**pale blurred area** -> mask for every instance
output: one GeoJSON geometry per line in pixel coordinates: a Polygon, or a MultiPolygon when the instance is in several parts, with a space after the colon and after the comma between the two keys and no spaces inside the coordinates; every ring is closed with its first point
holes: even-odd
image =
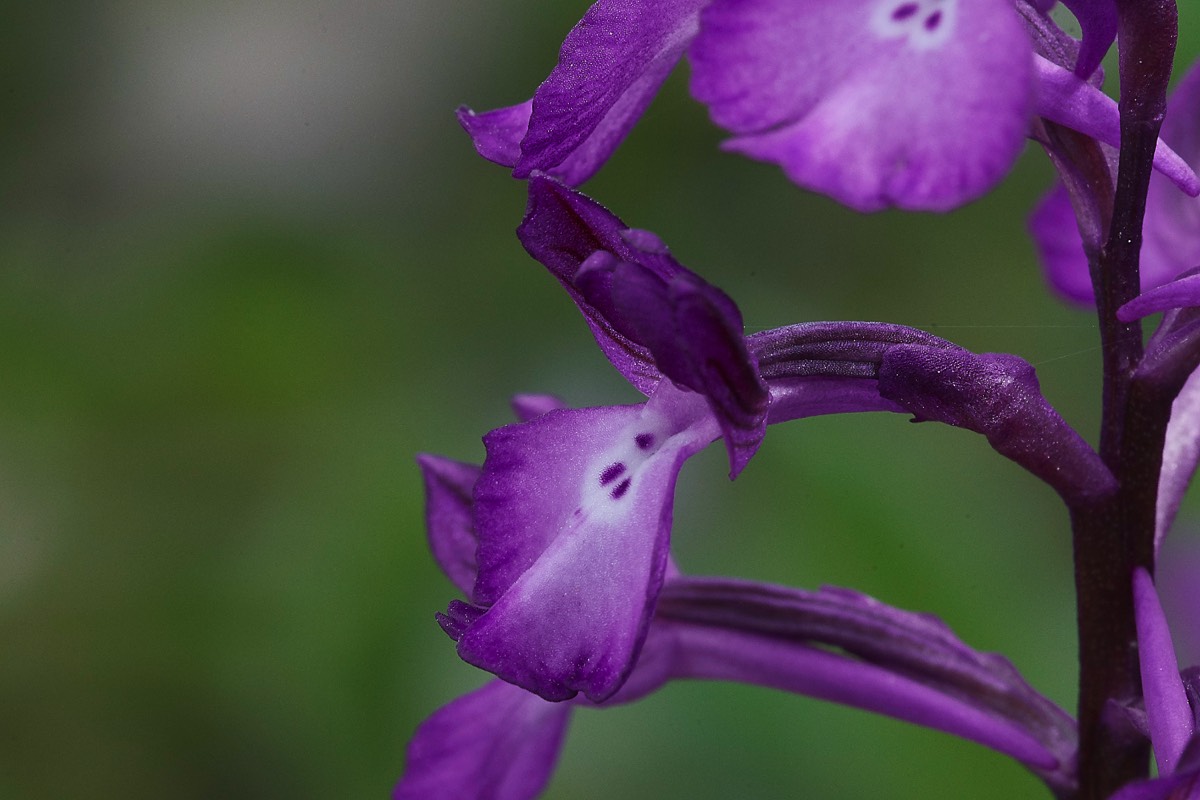
{"type": "MultiPolygon", "coordinates": [[[[458,660],[432,616],[456,596],[425,551],[418,450],[481,460],[480,435],[509,420],[507,398],[518,391],[555,392],[574,404],[637,401],[599,355],[568,301],[511,236],[523,209],[523,187],[477,157],[452,116],[461,102],[483,109],[524,100],[553,63],[560,38],[585,8],[556,0],[300,2],[23,5],[0,18],[0,466],[0,798],[375,798],[388,796],[414,727],[437,706],[484,679],[458,660]]],[[[1074,650],[1066,520],[1052,495],[966,433],[875,416],[817,420],[773,433],[749,470],[731,486],[716,447],[684,472],[677,509],[676,552],[682,568],[809,586],[840,582],[945,618],[975,647],[1005,651],[1036,685],[1064,704],[1072,703],[1074,650]]],[[[998,193],[950,218],[887,214],[861,218],[789,186],[775,170],[716,152],[721,136],[687,95],[683,69],[591,190],[633,225],[656,229],[684,261],[736,297],[752,330],[808,319],[876,318],[920,326],[980,350],[1012,350],[1037,363],[1046,392],[1089,437],[1095,429],[1095,351],[1091,320],[1045,296],[1023,232],[1023,214],[1050,181],[1042,158],[1032,151],[998,193]]],[[[1039,791],[1021,769],[978,747],[839,708],[740,687],[675,686],[632,708],[577,715],[549,798],[930,797],[1012,798],[1039,791]]],[[[1200,50],[1190,27],[1180,52],[1200,50]]]]}

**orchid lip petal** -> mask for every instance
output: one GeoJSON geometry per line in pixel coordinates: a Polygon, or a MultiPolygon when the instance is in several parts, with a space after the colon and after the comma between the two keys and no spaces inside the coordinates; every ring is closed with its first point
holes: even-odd
{"type": "Polygon", "coordinates": [[[791,180],[863,212],[894,206],[914,210],[947,210],[981,196],[1005,175],[1023,148],[1030,110],[1031,48],[1023,26],[1010,4],[991,0],[954,0],[938,3],[913,0],[848,0],[838,3],[796,3],[789,0],[714,0],[702,12],[700,33],[690,50],[692,95],[706,104],[715,123],[735,135],[724,148],[779,165],[791,180]],[[979,102],[982,86],[986,86],[987,102],[979,102]]]}
{"type": "Polygon", "coordinates": [[[595,701],[605,700],[621,687],[637,659],[666,567],[674,483],[684,461],[719,435],[719,428],[702,397],[665,383],[644,406],[553,411],[530,422],[494,431],[486,440],[489,455],[474,494],[479,541],[479,575],[473,595],[486,609],[457,639],[461,658],[552,700],[568,699],[581,691],[595,701]]]}

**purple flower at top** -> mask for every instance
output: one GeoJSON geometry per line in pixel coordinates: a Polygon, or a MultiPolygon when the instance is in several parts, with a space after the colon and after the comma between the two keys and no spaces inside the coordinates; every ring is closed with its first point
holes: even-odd
{"type": "MultiPolygon", "coordinates": [[[[393,795],[396,800],[529,800],[542,790],[554,769],[572,710],[581,706],[606,708],[637,700],[674,679],[739,681],[850,705],[970,739],[1019,760],[1056,790],[1072,788],[1077,737],[1072,719],[1029,687],[1006,659],[970,649],[933,617],[892,608],[856,592],[831,588],[811,592],[743,581],[683,577],[669,565],[662,596],[637,663],[621,690],[599,706],[580,696],[566,703],[553,703],[499,679],[444,706],[420,725],[409,746],[406,770],[393,795]]],[[[471,599],[477,558],[472,490],[481,468],[434,456],[420,457],[426,485],[429,542],[438,562],[456,585],[471,599]]],[[[531,421],[560,407],[546,398],[522,397],[516,405],[519,416],[531,421]]]]}
{"type": "Polygon", "coordinates": [[[1013,0],[597,0],[564,40],[558,64],[528,102],[483,113],[460,109],[459,119],[484,157],[511,168],[518,179],[542,170],[574,186],[586,181],[606,161],[639,118],[677,62],[686,54],[692,63],[691,92],[708,106],[714,122],[733,134],[725,148],[779,165],[793,181],[865,212],[891,207],[944,211],[979,197],[1001,179],[1015,161],[1035,115],[1048,118],[1116,146],[1118,133],[1118,108],[1088,79],[1113,40],[1117,20],[1112,0],[1076,0],[1070,4],[1085,29],[1083,47],[1045,49],[1036,44],[1030,28],[1054,26],[1041,10],[1013,0]]]}

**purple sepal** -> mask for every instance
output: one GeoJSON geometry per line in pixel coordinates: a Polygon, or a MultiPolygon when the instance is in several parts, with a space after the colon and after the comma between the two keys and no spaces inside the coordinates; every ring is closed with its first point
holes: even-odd
{"type": "Polygon", "coordinates": [[[1200,271],[1191,270],[1185,275],[1144,292],[1118,309],[1116,316],[1121,322],[1132,322],[1149,315],[1175,308],[1187,308],[1200,306],[1200,271]]]}
{"type": "Polygon", "coordinates": [[[1040,201],[1029,218],[1029,230],[1049,285],[1059,296],[1073,303],[1089,306],[1094,304],[1094,293],[1087,260],[1072,204],[1066,189],[1060,182],[1040,201]]]}
{"type": "MultiPolygon", "coordinates": [[[[1120,116],[1116,101],[1088,81],[1040,56],[1035,56],[1035,111],[1037,115],[1085,134],[1108,146],[1118,147],[1120,142],[1120,116]]],[[[1160,139],[1153,160],[1154,168],[1169,179],[1191,198],[1200,195],[1200,179],[1185,160],[1160,139]]]]}
{"type": "Polygon", "coordinates": [[[646,405],[554,411],[528,422],[499,429],[485,437],[488,456],[474,494],[478,539],[479,576],[472,597],[487,610],[459,637],[458,652],[463,659],[551,700],[566,700],[581,691],[596,702],[611,696],[626,679],[641,647],[666,567],[674,485],[682,462],[719,435],[719,428],[701,397],[664,382],[646,405]]]}
{"type": "Polygon", "coordinates": [[[529,209],[518,233],[527,250],[556,276],[578,305],[606,356],[635,387],[649,395],[664,374],[677,384],[704,396],[719,421],[729,453],[732,475],[736,476],[750,459],[765,433],[768,392],[746,347],[741,314],[729,297],[677,263],[661,240],[651,232],[630,228],[596,202],[545,176],[536,176],[529,181],[529,209]]]}
{"type": "Polygon", "coordinates": [[[688,53],[693,67],[691,90],[708,108],[715,123],[736,135],[725,148],[781,166],[791,180],[863,212],[894,206],[917,210],[948,210],[980,196],[1002,178],[1022,149],[1031,109],[1031,46],[1011,2],[964,0],[951,4],[849,0],[836,3],[798,3],[791,0],[714,0],[701,12],[701,31],[688,53]]]}
{"type": "Polygon", "coordinates": [[[679,638],[680,662],[674,676],[743,681],[783,689],[861,708],[970,739],[1020,760],[1056,789],[1072,785],[1077,736],[1072,718],[1032,689],[1004,657],[971,650],[934,616],[899,610],[854,591],[828,587],[817,592],[725,579],[682,578],[664,587],[655,624],[671,624],[679,638]]]}
{"type": "Polygon", "coordinates": [[[514,167],[520,157],[520,142],[527,129],[532,108],[532,101],[527,101],[519,105],[478,113],[465,106],[460,107],[456,113],[458,121],[471,138],[478,153],[485,158],[502,166],[514,167]]]}
{"type": "Polygon", "coordinates": [[[565,38],[557,65],[528,102],[478,114],[464,107],[457,112],[460,123],[471,136],[478,152],[489,160],[512,168],[516,178],[525,178],[540,170],[575,186],[589,179],[609,158],[645,110],[696,34],[699,9],[705,0],[598,0],[565,38]]]}
{"type": "Polygon", "coordinates": [[[476,579],[475,538],[471,499],[473,488],[480,473],[480,467],[433,455],[423,454],[416,457],[425,481],[427,534],[431,551],[441,569],[460,591],[469,595],[476,579]]]}
{"type": "Polygon", "coordinates": [[[1157,552],[1171,527],[1183,498],[1200,461],[1200,370],[1191,375],[1174,401],[1166,433],[1156,506],[1155,548],[1157,552]]]}
{"type": "Polygon", "coordinates": [[[557,65],[535,92],[528,130],[520,144],[521,154],[513,176],[524,179],[536,171],[545,171],[574,186],[584,182],[608,159],[644,111],[697,32],[698,13],[705,0],[598,0],[565,38],[557,65]]]}
{"type": "Polygon", "coordinates": [[[392,794],[394,800],[531,800],[545,788],[557,760],[572,709],[571,705],[549,703],[517,687],[495,679],[477,690],[459,698],[438,710],[420,725],[408,747],[405,772],[392,794]]]}
{"type": "Polygon", "coordinates": [[[1133,573],[1133,597],[1143,692],[1151,740],[1160,773],[1167,776],[1174,773],[1185,746],[1195,733],[1195,721],[1184,687],[1166,619],[1151,576],[1139,566],[1133,573]]]}
{"type": "Polygon", "coordinates": [[[566,404],[559,398],[555,396],[542,394],[518,394],[513,397],[511,403],[514,413],[518,420],[523,422],[532,420],[554,410],[565,408],[566,404]]]}
{"type": "Polygon", "coordinates": [[[728,296],[683,268],[667,280],[650,269],[599,252],[585,263],[576,277],[576,285],[590,305],[601,309],[618,330],[649,349],[657,367],[676,384],[703,395],[720,423],[730,458],[731,478],[736,476],[753,455],[765,433],[768,392],[747,349],[740,312],[728,296]]]}
{"type": "Polygon", "coordinates": [[[1075,67],[1075,74],[1085,79],[1097,69],[1116,37],[1118,21],[1116,6],[1113,0],[1063,0],[1063,4],[1075,15],[1082,29],[1082,44],[1075,67]]]}
{"type": "Polygon", "coordinates": [[[1089,503],[1115,490],[1115,480],[1091,447],[1058,414],[1042,395],[1033,367],[1018,357],[1006,354],[975,354],[962,349],[933,348],[914,345],[897,345],[884,354],[879,372],[880,395],[905,407],[917,422],[932,420],[972,430],[985,436],[992,447],[1053,487],[1071,507],[1089,503]]]}
{"type": "Polygon", "coordinates": [[[584,298],[576,284],[577,277],[584,264],[598,252],[620,261],[639,263],[665,280],[683,270],[664,248],[660,250],[645,249],[645,239],[625,235],[630,229],[620,219],[596,202],[554,180],[535,175],[528,183],[528,204],[525,216],[517,231],[518,237],[531,256],[544,265],[563,286],[579,308],[604,354],[631,384],[644,394],[650,395],[662,377],[648,348],[617,328],[605,309],[595,307],[584,298]]]}

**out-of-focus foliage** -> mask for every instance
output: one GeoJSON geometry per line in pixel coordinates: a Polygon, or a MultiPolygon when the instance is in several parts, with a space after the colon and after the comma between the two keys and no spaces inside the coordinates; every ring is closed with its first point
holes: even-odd
{"type": "MultiPolygon", "coordinates": [[[[583,3],[269,0],[252,4],[17,5],[0,22],[0,443],[0,797],[383,798],[402,769],[404,743],[423,716],[484,677],[458,661],[432,615],[454,596],[425,551],[417,450],[480,460],[480,435],[509,419],[507,396],[520,391],[553,392],[578,405],[635,399],[595,349],[569,302],[511,236],[523,210],[523,188],[475,156],[450,113],[462,101],[483,108],[522,100],[544,74],[583,3]]],[[[1067,523],[1052,494],[966,433],[884,417],[817,419],[774,430],[744,477],[729,485],[719,447],[687,467],[679,492],[676,551],[683,569],[807,585],[847,583],[896,604],[942,614],[972,646],[1005,651],[1036,685],[1069,707],[1073,704],[1074,644],[1067,523]]],[[[1025,213],[1050,178],[1036,151],[993,196],[949,217],[884,214],[862,218],[788,185],[775,169],[717,152],[718,136],[678,75],[590,192],[633,224],[658,231],[684,262],[737,298],[752,329],[809,319],[884,319],[923,327],[979,350],[1012,350],[1037,364],[1047,394],[1088,437],[1095,431],[1097,355],[1091,319],[1045,297],[1023,230],[1025,213]]],[[[973,745],[844,709],[741,687],[679,685],[631,708],[578,715],[549,797],[1016,797],[1038,791],[1018,767],[973,745]]],[[[1200,31],[1186,12],[1181,55],[1200,51],[1200,31]]]]}

